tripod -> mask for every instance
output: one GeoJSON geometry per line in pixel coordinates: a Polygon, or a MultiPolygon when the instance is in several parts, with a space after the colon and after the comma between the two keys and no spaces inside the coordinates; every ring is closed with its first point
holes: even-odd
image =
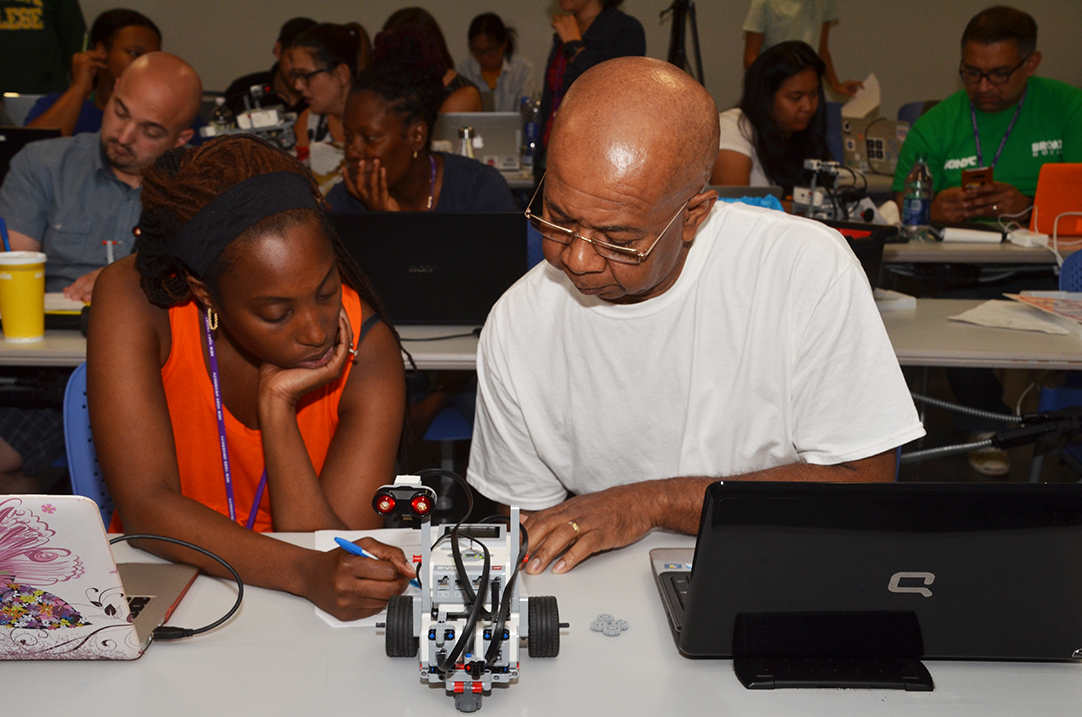
{"type": "Polygon", "coordinates": [[[672,24],[669,50],[667,60],[696,78],[700,83],[704,85],[703,69],[700,51],[694,2],[690,0],[674,0],[672,4],[659,14],[662,19],[671,14],[672,18],[672,24]],[[687,25],[690,19],[692,41],[694,50],[695,71],[693,72],[687,53],[686,47],[687,25]]]}

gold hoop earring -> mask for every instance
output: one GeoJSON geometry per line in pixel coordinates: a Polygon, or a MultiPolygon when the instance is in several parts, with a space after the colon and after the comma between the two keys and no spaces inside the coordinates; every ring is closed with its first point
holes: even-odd
{"type": "Polygon", "coordinates": [[[418,151],[416,148],[413,152],[413,159],[415,159],[415,161],[418,157],[418,151]]]}
{"type": "Polygon", "coordinates": [[[212,309],[208,307],[206,312],[208,325],[211,331],[217,331],[219,324],[219,317],[217,313],[212,309]]]}

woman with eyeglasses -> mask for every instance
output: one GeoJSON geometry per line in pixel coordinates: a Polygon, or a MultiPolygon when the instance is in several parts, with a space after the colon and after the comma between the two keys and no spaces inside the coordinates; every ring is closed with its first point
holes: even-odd
{"type": "Polygon", "coordinates": [[[716,185],[761,187],[779,185],[788,193],[804,179],[803,161],[808,158],[831,159],[826,140],[826,108],[821,79],[825,70],[824,63],[810,46],[800,41],[789,41],[774,46],[759,56],[745,74],[743,96],[739,105],[720,114],[720,148],[710,182],[716,185]]]}
{"type": "Polygon", "coordinates": [[[531,96],[533,90],[533,65],[520,54],[516,54],[517,32],[506,26],[498,15],[490,12],[481,14],[474,18],[468,29],[469,57],[459,65],[459,73],[481,88],[487,87],[493,94],[493,110],[499,112],[518,112],[522,96],[531,96]]]}
{"type": "Polygon", "coordinates": [[[342,122],[346,99],[355,76],[371,63],[371,43],[363,27],[355,22],[343,25],[323,23],[306,30],[290,45],[289,58],[291,64],[290,79],[294,87],[302,96],[308,107],[296,120],[297,143],[294,150],[299,160],[311,170],[325,195],[341,180],[341,166],[344,155],[344,134],[342,122]]]}

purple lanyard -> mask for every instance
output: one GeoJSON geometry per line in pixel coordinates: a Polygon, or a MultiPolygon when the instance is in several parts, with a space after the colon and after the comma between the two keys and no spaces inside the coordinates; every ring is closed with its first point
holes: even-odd
{"type": "MultiPolygon", "coordinates": [[[[993,167],[997,164],[1006,142],[1018,118],[1024,104],[1027,88],[1024,92],[1017,106],[1014,114],[1002,139],[996,152],[991,166],[993,167]]],[[[976,149],[978,169],[984,167],[980,140],[975,110],[971,101],[970,106],[972,124],[976,149]]]]}
{"type": "MultiPolygon", "coordinates": [[[[216,357],[215,344],[209,319],[204,311],[203,316],[207,339],[212,386],[215,400],[216,413],[228,509],[230,519],[236,522],[235,498],[227,447],[223,406],[220,393],[219,371],[216,357]]],[[[267,483],[267,473],[264,469],[251,507],[245,528],[249,530],[253,528],[258,509],[267,483]]]]}

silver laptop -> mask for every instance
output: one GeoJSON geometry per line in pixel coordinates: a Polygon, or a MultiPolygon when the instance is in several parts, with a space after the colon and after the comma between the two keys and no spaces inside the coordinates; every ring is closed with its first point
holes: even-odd
{"type": "Polygon", "coordinates": [[[873,173],[893,176],[897,163],[899,153],[909,131],[909,122],[889,120],[883,117],[869,118],[842,118],[843,161],[845,166],[864,173],[873,173]]]}
{"type": "Polygon", "coordinates": [[[153,630],[166,621],[199,572],[194,566],[175,564],[115,564],[97,505],[86,497],[50,495],[0,495],[0,660],[63,659],[105,659],[128,660],[138,658],[152,641],[153,630]]]}
{"type": "Polygon", "coordinates": [[[480,112],[476,113],[440,113],[433,129],[433,148],[442,151],[457,152],[459,147],[459,127],[472,126],[474,139],[474,154],[477,159],[502,171],[518,171],[521,167],[522,117],[516,112],[480,112]]]}
{"type": "Polygon", "coordinates": [[[866,686],[932,689],[921,659],[1060,660],[1082,659],[1082,484],[818,484],[717,482],[708,487],[695,549],[652,549],[651,562],[677,647],[687,657],[733,658],[738,677],[749,687],[798,686],[866,686]]]}

